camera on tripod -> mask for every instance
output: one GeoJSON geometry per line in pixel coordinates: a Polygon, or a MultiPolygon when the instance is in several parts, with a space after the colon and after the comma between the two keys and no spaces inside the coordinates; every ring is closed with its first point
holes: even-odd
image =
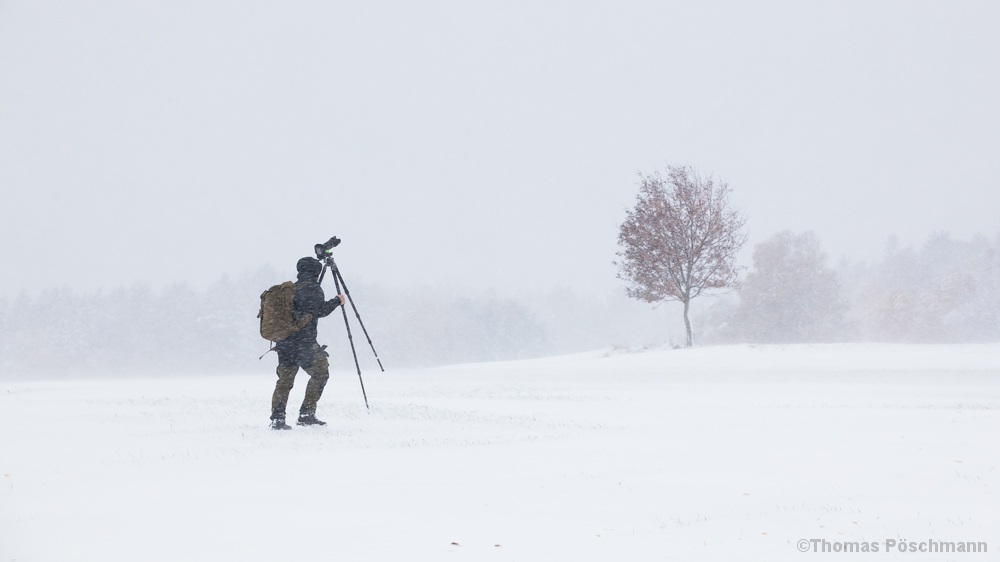
{"type": "Polygon", "coordinates": [[[323,263],[317,282],[321,284],[328,269],[329,270],[339,296],[342,286],[348,303],[341,302],[341,307],[347,333],[365,401],[366,409],[368,406],[367,397],[365,392],[359,364],[347,315],[346,307],[349,302],[353,310],[356,318],[369,344],[381,370],[385,370],[363,323],[360,315],[355,306],[349,290],[333,257],[331,249],[341,244],[341,240],[334,235],[327,242],[315,245],[314,249],[317,259],[323,263]]]}
{"type": "Polygon", "coordinates": [[[334,236],[326,242],[321,244],[317,244],[313,247],[318,260],[322,261],[330,256],[332,249],[341,243],[341,240],[335,236],[334,236]]]}

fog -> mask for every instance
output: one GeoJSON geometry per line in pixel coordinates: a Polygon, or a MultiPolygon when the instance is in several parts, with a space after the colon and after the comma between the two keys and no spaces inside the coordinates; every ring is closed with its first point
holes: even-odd
{"type": "MultiPolygon", "coordinates": [[[[624,298],[613,265],[618,225],[635,198],[637,174],[683,163],[728,182],[750,228],[742,263],[754,272],[754,248],[779,232],[812,233],[841,289],[838,321],[822,336],[787,335],[779,340],[996,341],[989,273],[927,249],[946,232],[954,245],[987,256],[1000,230],[1000,6],[992,2],[671,3],[442,3],[286,4],[243,2],[0,2],[0,374],[73,371],[254,370],[268,344],[256,335],[257,298],[271,283],[294,278],[294,262],[333,234],[343,239],[336,256],[385,363],[396,366],[536,356],[620,345],[655,345],[680,341],[680,320],[671,304],[656,308],[624,298]],[[967,276],[969,297],[918,332],[899,332],[900,321],[862,314],[902,290],[913,299],[955,276],[917,273],[937,267],[967,276]]],[[[748,299],[746,291],[696,303],[696,343],[762,340],[730,316],[748,299]]],[[[342,318],[321,321],[321,340],[345,358],[342,318]]],[[[367,362],[366,341],[354,338],[367,362]]]]}

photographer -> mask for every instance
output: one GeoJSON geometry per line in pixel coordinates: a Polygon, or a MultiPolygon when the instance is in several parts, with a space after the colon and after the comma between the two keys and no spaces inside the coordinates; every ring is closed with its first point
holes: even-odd
{"type": "Polygon", "coordinates": [[[310,377],[297,421],[297,425],[326,425],[315,416],[317,405],[329,376],[329,365],[324,347],[317,343],[317,331],[318,319],[327,316],[346,302],[343,294],[327,301],[318,280],[323,267],[320,261],[311,257],[304,257],[297,262],[298,277],[295,283],[294,310],[296,315],[311,314],[311,320],[302,327],[275,345],[279,361],[277,372],[278,379],[272,399],[271,429],[292,429],[285,422],[285,408],[299,367],[303,368],[310,377]]]}

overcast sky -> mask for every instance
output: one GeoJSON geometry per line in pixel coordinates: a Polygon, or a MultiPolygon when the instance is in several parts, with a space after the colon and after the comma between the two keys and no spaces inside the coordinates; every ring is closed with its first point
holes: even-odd
{"type": "Polygon", "coordinates": [[[617,225],[636,195],[636,174],[684,163],[726,180],[749,218],[750,246],[783,229],[816,231],[830,256],[877,260],[890,233],[917,245],[933,232],[947,230],[957,237],[998,233],[1000,219],[1000,2],[937,2],[505,2],[0,2],[0,299],[63,284],[80,290],[183,281],[202,287],[222,275],[270,264],[293,275],[295,261],[335,233],[344,240],[338,259],[347,279],[517,290],[563,286],[604,295],[613,288],[617,225]]]}

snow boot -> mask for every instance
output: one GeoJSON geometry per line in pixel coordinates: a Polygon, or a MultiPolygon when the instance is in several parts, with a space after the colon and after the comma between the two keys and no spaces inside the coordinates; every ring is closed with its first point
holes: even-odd
{"type": "Polygon", "coordinates": [[[305,426],[314,425],[323,426],[327,423],[316,418],[314,413],[300,413],[297,421],[297,425],[305,426]]]}
{"type": "Polygon", "coordinates": [[[271,421],[270,427],[274,430],[288,430],[292,429],[291,426],[287,425],[285,421],[285,406],[283,403],[274,409],[270,417],[271,421]]]}

